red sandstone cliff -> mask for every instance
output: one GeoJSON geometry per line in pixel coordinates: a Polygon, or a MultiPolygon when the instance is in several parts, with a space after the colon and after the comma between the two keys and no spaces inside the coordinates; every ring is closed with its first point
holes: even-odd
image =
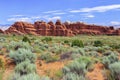
{"type": "Polygon", "coordinates": [[[4,33],[4,31],[0,29],[0,33],[4,33]]]}
{"type": "MultiPolygon", "coordinates": [[[[6,34],[10,34],[12,33],[19,34],[23,35],[21,34],[31,34],[35,35],[50,36],[70,36],[82,34],[87,34],[90,35],[88,34],[92,35],[90,34],[99,35],[120,35],[120,29],[115,30],[114,27],[110,26],[112,27],[102,26],[94,25],[90,25],[83,23],[79,22],[73,23],[69,23],[67,22],[63,23],[62,24],[60,20],[57,20],[55,24],[51,21],[47,23],[43,21],[38,21],[33,24],[25,22],[16,22],[9,28],[5,31],[6,34]]],[[[2,32],[1,30],[0,34],[2,32]]]]}

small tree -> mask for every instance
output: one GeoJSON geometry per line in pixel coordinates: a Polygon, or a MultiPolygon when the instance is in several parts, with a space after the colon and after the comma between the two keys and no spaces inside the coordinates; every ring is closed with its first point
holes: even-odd
{"type": "Polygon", "coordinates": [[[101,46],[99,47],[103,46],[103,43],[101,41],[97,40],[98,41],[94,41],[94,45],[93,46],[97,47],[101,46]]]}
{"type": "Polygon", "coordinates": [[[84,47],[84,45],[82,41],[80,40],[76,40],[78,39],[72,41],[72,45],[70,46],[74,47],[72,46],[84,47]]]}
{"type": "Polygon", "coordinates": [[[24,36],[22,40],[24,42],[29,42],[30,44],[30,39],[26,36],[24,36]]]}

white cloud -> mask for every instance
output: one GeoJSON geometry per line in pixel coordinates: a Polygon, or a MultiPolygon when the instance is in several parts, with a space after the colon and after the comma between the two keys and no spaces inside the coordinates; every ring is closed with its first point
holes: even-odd
{"type": "Polygon", "coordinates": [[[11,15],[11,17],[23,17],[25,15],[16,14],[18,15],[11,15]]]}
{"type": "Polygon", "coordinates": [[[15,21],[13,22],[20,21],[31,22],[35,20],[39,20],[39,19],[43,17],[41,16],[28,16],[30,17],[26,16],[24,17],[22,16],[14,16],[6,20],[9,21],[15,21]]]}
{"type": "Polygon", "coordinates": [[[77,10],[70,10],[69,12],[73,13],[86,12],[105,12],[110,10],[119,9],[120,9],[120,4],[115,4],[113,5],[101,6],[94,7],[90,8],[84,8],[77,10]]]}
{"type": "Polygon", "coordinates": [[[32,21],[31,18],[27,17],[23,17],[21,18],[10,18],[6,21],[16,21],[14,22],[19,21],[24,21],[31,22],[32,21]]]}
{"type": "Polygon", "coordinates": [[[61,19],[61,17],[59,16],[53,16],[55,17],[51,17],[47,18],[48,21],[53,20],[61,19]]]}
{"type": "Polygon", "coordinates": [[[110,24],[115,25],[120,25],[120,22],[116,21],[111,21],[110,24]]]}
{"type": "Polygon", "coordinates": [[[55,13],[60,11],[62,10],[56,10],[52,11],[47,11],[42,13],[48,13],[46,14],[51,13],[55,13]]]}
{"type": "Polygon", "coordinates": [[[29,17],[32,19],[39,19],[43,16],[31,16],[33,17],[29,17]]]}
{"type": "Polygon", "coordinates": [[[81,14],[83,17],[88,18],[93,18],[96,17],[92,14],[81,14]]]}
{"type": "Polygon", "coordinates": [[[92,15],[87,15],[86,17],[90,18],[94,18],[96,16],[92,15]]]}
{"type": "Polygon", "coordinates": [[[58,15],[67,14],[64,12],[55,12],[57,13],[53,13],[53,15],[58,15]]]}

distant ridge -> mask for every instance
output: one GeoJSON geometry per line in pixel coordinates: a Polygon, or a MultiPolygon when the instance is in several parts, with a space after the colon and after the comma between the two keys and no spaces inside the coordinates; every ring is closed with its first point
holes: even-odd
{"type": "Polygon", "coordinates": [[[23,22],[16,22],[12,25],[6,30],[4,31],[0,30],[0,33],[9,34],[17,34],[21,35],[26,34],[38,35],[45,36],[72,36],[81,34],[90,35],[120,35],[120,29],[118,28],[119,29],[114,29],[114,27],[112,26],[103,26],[91,24],[87,24],[82,22],[75,22],[73,23],[69,22],[65,22],[63,23],[59,20],[58,20],[54,23],[51,21],[47,23],[48,22],[41,21],[37,21],[32,24],[33,23],[23,22]]]}

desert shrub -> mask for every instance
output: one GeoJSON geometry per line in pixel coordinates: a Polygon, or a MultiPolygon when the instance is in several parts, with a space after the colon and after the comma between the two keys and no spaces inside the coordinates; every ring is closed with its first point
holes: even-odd
{"type": "Polygon", "coordinates": [[[21,74],[19,75],[24,75],[32,73],[36,73],[36,65],[29,62],[31,61],[27,60],[23,62],[22,62],[15,67],[15,72],[21,74]]]}
{"type": "Polygon", "coordinates": [[[63,46],[65,45],[60,44],[53,44],[49,49],[49,51],[57,55],[58,55],[67,51],[67,48],[63,46]]]}
{"type": "Polygon", "coordinates": [[[34,63],[36,59],[36,55],[35,54],[30,51],[32,50],[26,49],[19,49],[16,51],[10,51],[9,57],[14,60],[16,64],[23,62],[23,61],[28,60],[32,63],[34,63]]]}
{"type": "Polygon", "coordinates": [[[60,58],[62,60],[67,59],[71,59],[72,57],[73,52],[66,52],[62,54],[61,53],[60,58]]]}
{"type": "Polygon", "coordinates": [[[84,49],[86,52],[93,51],[97,51],[99,47],[89,46],[85,46],[84,49]]]}
{"type": "Polygon", "coordinates": [[[75,60],[74,61],[63,68],[63,75],[64,73],[63,79],[66,80],[82,80],[83,79],[84,80],[85,79],[85,75],[87,71],[88,71],[90,66],[92,63],[91,58],[82,56],[82,57],[79,58],[75,60]],[[73,74],[68,74],[71,73],[73,74]],[[68,77],[68,75],[69,75],[69,76],[68,77]],[[71,75],[71,76],[70,77],[70,75],[71,75]]]}
{"type": "Polygon", "coordinates": [[[18,73],[14,73],[10,75],[7,80],[17,80],[22,76],[18,73]]]}
{"type": "Polygon", "coordinates": [[[118,62],[119,61],[118,56],[114,53],[109,54],[111,55],[105,56],[102,58],[102,63],[104,64],[105,68],[109,69],[108,68],[108,66],[113,63],[116,62],[118,62]]]}
{"type": "Polygon", "coordinates": [[[17,80],[40,80],[40,76],[34,73],[26,75],[25,75],[21,77],[19,77],[21,78],[17,80]]]}
{"type": "Polygon", "coordinates": [[[104,50],[108,50],[111,49],[104,46],[100,47],[90,46],[85,46],[84,49],[86,52],[95,51],[102,53],[106,51],[104,50]]]}
{"type": "Polygon", "coordinates": [[[7,47],[8,50],[18,50],[19,48],[30,49],[32,50],[32,48],[29,44],[29,43],[24,42],[20,41],[19,42],[11,41],[9,45],[7,47]]]}
{"type": "Polygon", "coordinates": [[[78,39],[74,40],[73,39],[71,46],[74,47],[72,46],[84,47],[84,45],[82,41],[80,40],[76,40],[78,39]]]}
{"type": "Polygon", "coordinates": [[[70,55],[74,55],[72,54],[78,55],[85,56],[86,54],[85,50],[82,48],[80,48],[76,46],[75,46],[71,48],[70,48],[67,50],[65,50],[67,51],[62,54],[66,54],[70,53],[70,55]]]}
{"type": "Polygon", "coordinates": [[[72,52],[78,54],[82,55],[80,56],[85,56],[86,54],[84,49],[83,48],[75,47],[72,49],[71,50],[72,52]]]}
{"type": "Polygon", "coordinates": [[[114,53],[114,52],[110,50],[107,50],[103,53],[101,53],[105,56],[108,56],[112,54],[116,54],[117,56],[117,53],[114,53]]]}
{"type": "Polygon", "coordinates": [[[69,45],[70,45],[70,41],[66,40],[65,39],[63,43],[69,45]]]}
{"type": "Polygon", "coordinates": [[[111,74],[110,76],[111,80],[120,80],[120,62],[116,62],[114,63],[109,65],[109,67],[111,74]]]}
{"type": "Polygon", "coordinates": [[[120,44],[113,44],[109,46],[112,47],[114,49],[120,49],[120,44]]]}
{"type": "Polygon", "coordinates": [[[30,43],[31,42],[29,38],[26,36],[24,36],[22,40],[24,42],[29,42],[30,43]]]}
{"type": "Polygon", "coordinates": [[[0,58],[0,69],[3,69],[4,67],[4,62],[2,58],[0,58]]]}
{"type": "Polygon", "coordinates": [[[102,46],[102,48],[106,50],[110,50],[112,48],[110,46],[106,45],[107,46],[102,46]]]}
{"type": "Polygon", "coordinates": [[[33,73],[26,75],[21,76],[20,74],[16,73],[15,73],[11,76],[10,77],[8,80],[50,80],[50,78],[48,77],[41,77],[35,73],[33,73]]]}
{"type": "Polygon", "coordinates": [[[47,42],[52,41],[52,38],[50,37],[46,37],[42,39],[42,41],[46,41],[47,42]]]}
{"type": "Polygon", "coordinates": [[[6,40],[4,37],[0,37],[0,42],[5,42],[6,40]]]}
{"type": "Polygon", "coordinates": [[[85,75],[88,69],[87,66],[88,68],[88,62],[90,61],[87,60],[79,59],[74,61],[70,64],[69,64],[63,68],[63,72],[64,76],[63,75],[63,80],[85,80],[85,75]],[[84,61],[81,61],[82,60],[84,61]]]}
{"type": "Polygon", "coordinates": [[[99,57],[98,52],[94,51],[90,51],[89,53],[88,51],[88,55],[91,57],[98,57],[98,55],[99,57]]]}
{"type": "Polygon", "coordinates": [[[91,66],[94,62],[95,64],[96,60],[91,58],[92,57],[82,56],[76,60],[80,63],[82,63],[82,62],[86,64],[86,69],[88,69],[90,65],[91,66]]]}
{"type": "Polygon", "coordinates": [[[99,47],[96,51],[101,53],[105,52],[106,49],[102,48],[104,47],[99,47]]]}
{"type": "Polygon", "coordinates": [[[49,47],[49,45],[45,43],[41,42],[35,41],[33,47],[34,47],[34,51],[38,50],[41,51],[46,51],[49,47]]]}
{"type": "Polygon", "coordinates": [[[41,54],[40,58],[41,60],[45,60],[47,63],[52,62],[59,60],[60,59],[56,56],[50,54],[52,53],[43,53],[45,54],[41,54]]]}
{"type": "Polygon", "coordinates": [[[84,62],[82,63],[77,62],[79,61],[74,61],[74,62],[63,68],[63,73],[66,74],[72,72],[72,73],[76,73],[77,75],[81,75],[85,76],[86,70],[87,72],[86,68],[86,64],[84,62]]]}
{"type": "Polygon", "coordinates": [[[0,55],[3,55],[4,53],[1,49],[0,51],[0,55]]]}
{"type": "Polygon", "coordinates": [[[80,76],[74,73],[67,73],[65,76],[64,75],[62,80],[86,80],[84,76],[80,75],[82,76],[80,76]]]}
{"type": "Polygon", "coordinates": [[[83,48],[75,47],[71,47],[73,48],[69,48],[71,49],[66,52],[63,52],[60,57],[62,59],[72,59],[79,58],[81,56],[86,56],[87,55],[84,49],[83,48]]]}
{"type": "Polygon", "coordinates": [[[103,43],[101,41],[97,40],[95,41],[94,42],[93,46],[97,47],[101,46],[99,47],[103,46],[103,43]]]}
{"type": "Polygon", "coordinates": [[[59,70],[55,72],[55,76],[53,80],[60,80],[61,79],[63,75],[62,70],[59,70]]]}

